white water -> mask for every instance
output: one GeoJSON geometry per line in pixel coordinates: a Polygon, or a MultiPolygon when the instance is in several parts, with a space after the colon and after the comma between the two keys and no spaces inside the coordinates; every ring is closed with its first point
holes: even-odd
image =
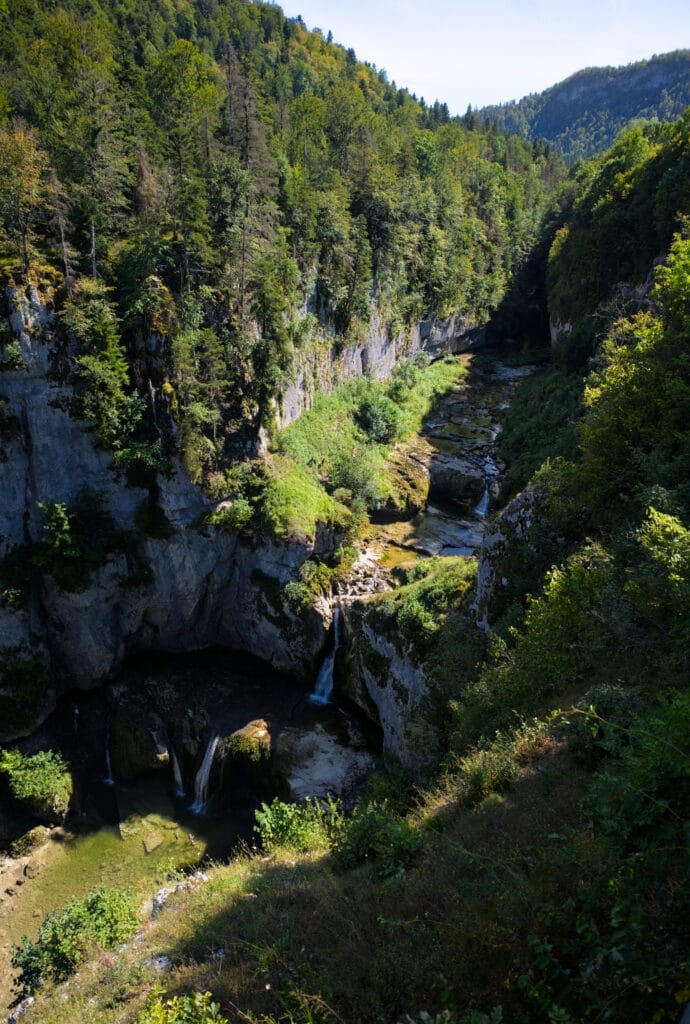
{"type": "Polygon", "coordinates": [[[211,770],[213,763],[217,746],[219,741],[219,736],[215,735],[209,742],[201,765],[197,773],[195,781],[194,800],[189,809],[192,812],[199,815],[206,813],[208,798],[208,788],[211,770]]]}
{"type": "Polygon", "coordinates": [[[178,760],[174,749],[171,745],[170,750],[170,756],[172,764],[174,778],[176,789],[176,795],[179,797],[183,797],[185,793],[182,777],[178,760]]]}
{"type": "Polygon", "coordinates": [[[109,736],[106,745],[105,752],[106,776],[103,780],[104,785],[113,786],[115,782],[112,772],[111,756],[109,746],[109,736]]]}
{"type": "Polygon", "coordinates": [[[488,478],[485,478],[485,485],[484,492],[480,501],[474,509],[474,514],[480,518],[485,518],[489,510],[490,496],[489,485],[488,478]]]}
{"type": "Polygon", "coordinates": [[[323,661],[318,675],[314,691],[309,698],[314,704],[329,705],[334,685],[334,671],[336,655],[340,645],[340,623],[341,609],[337,602],[334,606],[334,615],[333,619],[334,629],[334,635],[332,648],[323,661]]]}
{"type": "Polygon", "coordinates": [[[498,477],[500,471],[493,460],[490,456],[485,459],[484,468],[484,491],[480,501],[473,511],[478,518],[484,519],[488,514],[491,500],[490,487],[491,481],[498,477]]]}

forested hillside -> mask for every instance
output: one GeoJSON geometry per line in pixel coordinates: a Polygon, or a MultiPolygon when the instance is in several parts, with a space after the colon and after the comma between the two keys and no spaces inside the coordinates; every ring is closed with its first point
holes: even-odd
{"type": "Polygon", "coordinates": [[[587,68],[542,92],[500,105],[488,106],[468,113],[465,123],[495,123],[500,131],[515,133],[528,140],[546,140],[569,162],[601,152],[613,143],[617,135],[632,122],[639,120],[671,121],[679,118],[690,102],[690,50],[679,50],[621,67],[587,68]]]}
{"type": "MultiPolygon", "coordinates": [[[[38,279],[54,287],[69,354],[62,372],[72,372],[82,414],[96,421],[102,443],[114,449],[122,465],[144,473],[163,465],[172,447],[170,414],[177,423],[177,444],[194,481],[225,464],[232,439],[250,437],[272,417],[273,401],[291,371],[294,352],[310,345],[317,331],[337,333],[345,344],[365,333],[374,308],[391,337],[416,320],[461,311],[469,323],[485,323],[533,242],[550,191],[561,173],[559,160],[520,140],[466,127],[439,104],[426,108],[343,48],[284,16],[276,5],[230,0],[218,3],[50,5],[13,0],[0,19],[0,219],[5,279],[38,279]],[[149,338],[160,339],[153,355],[149,338]]],[[[3,350],[4,366],[19,357],[3,350]]]]}

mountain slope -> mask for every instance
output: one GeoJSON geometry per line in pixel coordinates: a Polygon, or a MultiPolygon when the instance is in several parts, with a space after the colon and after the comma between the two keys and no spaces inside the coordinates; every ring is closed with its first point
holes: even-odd
{"type": "Polygon", "coordinates": [[[481,121],[495,121],[499,130],[520,135],[527,140],[546,139],[570,161],[588,157],[607,148],[630,122],[639,119],[676,120],[690,103],[690,50],[683,49],[625,66],[584,69],[539,94],[532,94],[517,101],[481,108],[466,115],[481,121]]]}

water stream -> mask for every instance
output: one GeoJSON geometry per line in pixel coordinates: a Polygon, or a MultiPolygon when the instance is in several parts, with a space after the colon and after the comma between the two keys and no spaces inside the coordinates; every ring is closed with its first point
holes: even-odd
{"type": "Polygon", "coordinates": [[[314,690],[309,698],[312,703],[324,706],[329,704],[333,693],[334,683],[335,660],[340,644],[341,609],[338,601],[335,601],[333,611],[333,641],[331,647],[323,661],[318,675],[314,690]]]}
{"type": "Polygon", "coordinates": [[[115,780],[113,776],[110,750],[109,735],[106,739],[105,755],[106,774],[102,782],[109,787],[115,785],[115,780]]]}
{"type": "Polygon", "coordinates": [[[498,495],[501,466],[497,462],[497,442],[504,412],[509,406],[513,391],[522,378],[534,372],[534,366],[510,366],[497,359],[491,366],[474,367],[472,357],[465,357],[469,370],[468,375],[453,392],[442,397],[424,426],[418,440],[418,459],[430,465],[431,479],[430,500],[422,511],[411,520],[383,524],[375,529],[371,554],[377,559],[384,573],[389,573],[399,564],[409,565],[421,557],[436,556],[474,556],[480,548],[492,508],[498,495]]]}
{"type": "Polygon", "coordinates": [[[185,795],[184,785],[178,759],[174,748],[171,744],[170,749],[170,757],[173,770],[173,774],[176,790],[176,796],[182,799],[185,795]]]}
{"type": "Polygon", "coordinates": [[[216,735],[209,740],[202,763],[196,775],[194,792],[195,798],[189,809],[194,814],[203,815],[207,811],[209,796],[209,783],[211,771],[220,737],[216,735]]]}

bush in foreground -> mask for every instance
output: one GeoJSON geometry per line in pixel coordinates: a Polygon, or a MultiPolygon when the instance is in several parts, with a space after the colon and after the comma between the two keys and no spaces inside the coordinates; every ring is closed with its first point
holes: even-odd
{"type": "Polygon", "coordinates": [[[47,915],[39,929],[37,938],[34,942],[25,937],[14,949],[11,959],[12,967],[20,973],[15,985],[21,998],[31,995],[46,981],[61,982],[70,976],[95,946],[106,951],[129,939],[139,923],[132,893],[100,886],[83,897],[73,900],[63,911],[47,915]]]}
{"type": "Polygon", "coordinates": [[[2,750],[0,754],[0,772],[7,776],[11,792],[15,798],[29,805],[33,812],[43,820],[61,822],[65,817],[73,789],[72,778],[67,764],[61,755],[51,750],[41,751],[31,756],[22,754],[19,750],[2,750]]]}

